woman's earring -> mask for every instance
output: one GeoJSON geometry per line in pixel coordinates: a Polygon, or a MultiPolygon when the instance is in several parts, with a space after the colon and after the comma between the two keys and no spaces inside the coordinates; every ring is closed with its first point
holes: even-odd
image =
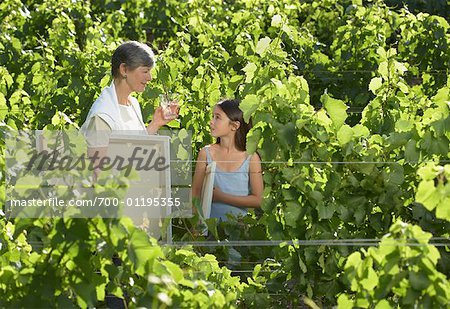
{"type": "Polygon", "coordinates": [[[126,79],[127,79],[127,75],[125,74],[123,78],[126,79]]]}

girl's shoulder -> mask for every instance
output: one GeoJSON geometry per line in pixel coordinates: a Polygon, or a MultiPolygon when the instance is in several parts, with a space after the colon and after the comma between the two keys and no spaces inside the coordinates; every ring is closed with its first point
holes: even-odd
{"type": "Polygon", "coordinates": [[[202,148],[202,150],[209,152],[213,152],[220,151],[220,149],[219,145],[215,144],[209,144],[202,148]]]}
{"type": "Polygon", "coordinates": [[[261,159],[261,158],[258,152],[251,153],[247,153],[246,151],[247,156],[250,158],[251,158],[252,161],[260,161],[261,159]]]}
{"type": "Polygon", "coordinates": [[[262,164],[260,155],[256,152],[253,152],[255,153],[249,155],[248,158],[249,164],[249,168],[252,173],[261,173],[262,171],[262,164]]]}
{"type": "Polygon", "coordinates": [[[209,144],[211,145],[207,145],[200,149],[199,154],[199,156],[206,157],[206,156],[210,156],[212,150],[213,154],[215,150],[214,148],[215,144],[209,144]]]}
{"type": "Polygon", "coordinates": [[[211,148],[211,145],[207,145],[200,149],[201,150],[199,151],[204,153],[208,151],[209,152],[211,148]]]}

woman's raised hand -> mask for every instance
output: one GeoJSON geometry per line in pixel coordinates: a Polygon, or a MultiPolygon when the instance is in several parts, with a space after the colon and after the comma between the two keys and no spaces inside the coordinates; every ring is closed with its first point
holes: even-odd
{"type": "Polygon", "coordinates": [[[160,128],[176,118],[178,118],[180,106],[179,105],[176,101],[172,101],[170,107],[174,116],[168,118],[164,117],[164,112],[162,107],[160,106],[155,110],[153,118],[151,122],[147,127],[147,132],[150,134],[155,134],[160,128]]]}

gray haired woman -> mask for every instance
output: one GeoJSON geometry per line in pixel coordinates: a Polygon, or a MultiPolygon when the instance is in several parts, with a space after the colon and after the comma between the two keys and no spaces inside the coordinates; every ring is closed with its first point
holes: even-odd
{"type": "Polygon", "coordinates": [[[155,134],[159,128],[178,116],[178,106],[174,117],[170,118],[165,118],[161,106],[156,109],[150,124],[145,125],[143,121],[141,109],[137,99],[130,95],[134,92],[143,92],[148,82],[152,80],[151,70],[155,64],[154,55],[150,47],[142,43],[134,41],[129,41],[120,45],[113,53],[111,64],[111,72],[113,77],[113,81],[110,86],[103,89],[101,94],[92,106],[84,123],[81,128],[81,131],[86,138],[89,148],[94,148],[97,150],[103,147],[107,147],[109,142],[109,136],[112,131],[130,130],[142,134],[155,134]]]}

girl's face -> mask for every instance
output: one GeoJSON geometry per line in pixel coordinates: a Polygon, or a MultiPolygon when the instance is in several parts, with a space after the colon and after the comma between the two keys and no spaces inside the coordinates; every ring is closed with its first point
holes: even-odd
{"type": "Polygon", "coordinates": [[[210,124],[211,131],[211,135],[216,138],[224,136],[235,133],[236,131],[236,124],[230,120],[223,110],[221,108],[216,105],[213,110],[213,113],[212,118],[210,124]]]}
{"type": "Polygon", "coordinates": [[[152,80],[151,67],[145,66],[139,66],[139,67],[133,70],[127,70],[126,73],[126,77],[127,75],[126,81],[132,92],[143,92],[148,82],[152,80]]]}

